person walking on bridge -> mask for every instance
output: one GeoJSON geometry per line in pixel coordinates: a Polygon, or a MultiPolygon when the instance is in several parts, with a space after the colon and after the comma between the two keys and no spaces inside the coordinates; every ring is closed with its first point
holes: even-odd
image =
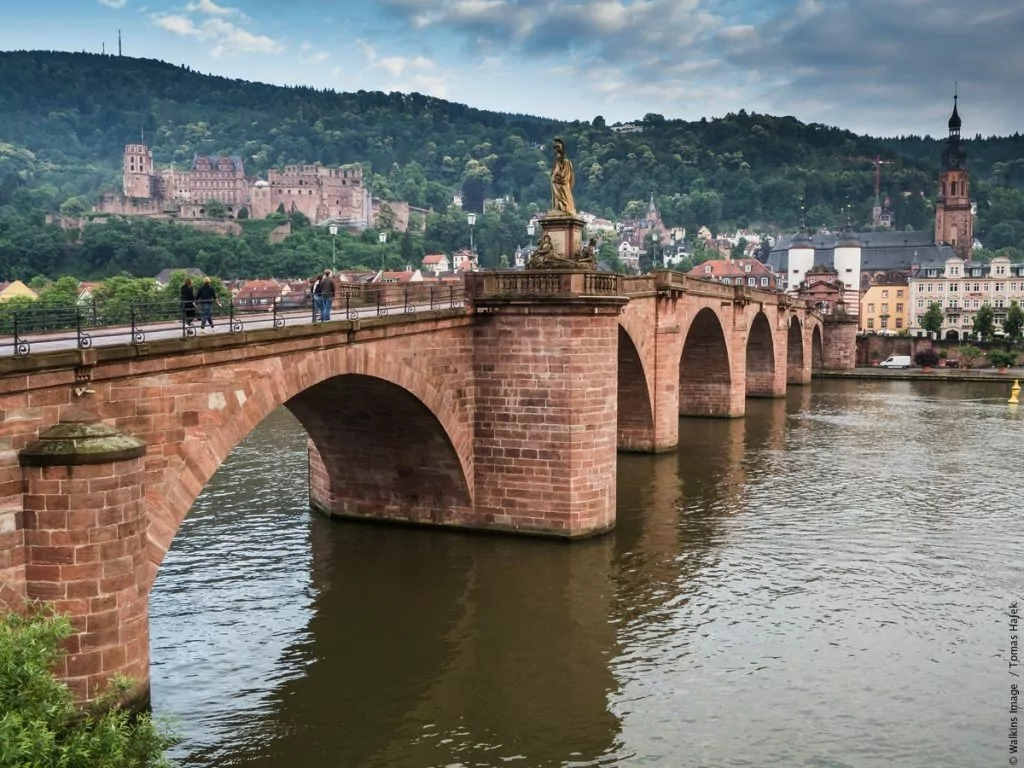
{"type": "Polygon", "coordinates": [[[219,307],[222,305],[217,296],[216,291],[212,285],[210,277],[204,277],[203,284],[199,289],[196,295],[201,312],[201,328],[205,331],[207,324],[209,327],[209,331],[212,332],[214,328],[212,313],[214,303],[219,307]]]}
{"type": "Polygon", "coordinates": [[[331,320],[331,311],[333,304],[336,291],[331,269],[326,269],[320,282],[321,306],[321,317],[324,322],[331,320]]]}
{"type": "Polygon", "coordinates": [[[186,278],[180,290],[180,297],[182,308],[184,322],[189,327],[193,326],[196,313],[196,297],[192,279],[186,278]]]}

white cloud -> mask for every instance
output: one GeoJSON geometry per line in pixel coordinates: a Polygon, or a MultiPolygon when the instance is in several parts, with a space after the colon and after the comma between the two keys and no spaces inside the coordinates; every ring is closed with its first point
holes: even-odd
{"type": "Polygon", "coordinates": [[[211,46],[210,51],[213,56],[217,57],[239,53],[273,54],[284,50],[284,44],[270,37],[253,33],[236,23],[218,17],[206,19],[197,25],[190,17],[178,14],[155,14],[152,18],[155,25],[176,35],[191,37],[208,42],[211,46]]]}
{"type": "Polygon", "coordinates": [[[155,24],[166,31],[179,35],[200,37],[200,31],[189,18],[179,15],[170,14],[155,16],[153,20],[155,24]]]}
{"type": "Polygon", "coordinates": [[[100,4],[113,9],[121,9],[126,6],[127,0],[97,0],[100,4]]]}
{"type": "Polygon", "coordinates": [[[420,70],[431,70],[435,68],[434,62],[423,57],[408,58],[400,56],[393,56],[380,59],[374,62],[373,66],[382,69],[390,74],[394,77],[400,77],[407,69],[420,70]]]}
{"type": "Polygon", "coordinates": [[[240,12],[236,9],[218,5],[210,0],[194,0],[185,6],[185,10],[189,12],[218,16],[227,16],[240,12]]]}

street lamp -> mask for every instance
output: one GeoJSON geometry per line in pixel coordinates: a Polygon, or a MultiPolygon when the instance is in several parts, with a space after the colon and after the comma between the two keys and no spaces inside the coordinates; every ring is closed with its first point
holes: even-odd
{"type": "Polygon", "coordinates": [[[535,224],[531,221],[527,227],[527,232],[530,238],[530,243],[532,248],[533,243],[533,239],[535,234],[536,229],[535,224]]]}
{"type": "Polygon", "coordinates": [[[470,240],[471,262],[475,251],[473,240],[473,229],[475,225],[477,217],[476,213],[468,213],[467,219],[470,231],[470,240]]]}
{"type": "Polygon", "coordinates": [[[387,232],[380,232],[378,236],[379,241],[381,245],[381,280],[383,283],[383,276],[385,269],[385,252],[384,247],[387,240],[387,232]]]}
{"type": "Polygon", "coordinates": [[[338,225],[334,224],[330,224],[328,228],[332,238],[332,273],[336,273],[336,236],[338,232],[338,225]]]}

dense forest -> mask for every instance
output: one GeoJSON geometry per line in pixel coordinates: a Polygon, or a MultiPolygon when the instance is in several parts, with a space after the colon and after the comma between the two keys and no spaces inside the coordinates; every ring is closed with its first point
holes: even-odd
{"type": "MultiPolygon", "coordinates": [[[[449,250],[469,244],[463,217],[445,212],[454,192],[461,192],[466,210],[482,211],[485,198],[511,200],[502,212],[485,211],[475,231],[483,264],[493,267],[526,241],[525,224],[531,212],[547,208],[550,139],[563,135],[577,173],[576,200],[580,208],[608,218],[636,214],[654,194],[666,224],[694,231],[703,224],[716,231],[749,226],[772,231],[792,231],[803,219],[809,227],[836,226],[851,217],[856,226],[869,220],[874,194],[874,157],[882,157],[882,192],[893,201],[897,228],[930,229],[944,125],[934,126],[939,137],[871,138],[833,127],[741,111],[719,119],[685,122],[650,113],[637,121],[642,133],[614,132],[601,116],[568,124],[532,116],[493,113],[418,94],[363,92],[344,94],[302,87],[286,88],[211,76],[153,60],[53,52],[0,52],[0,278],[69,274],[89,277],[203,263],[219,274],[306,274],[338,254],[344,266],[398,264],[433,250],[449,250]],[[335,240],[296,221],[296,235],[272,247],[259,227],[247,227],[244,237],[217,238],[172,224],[133,222],[97,224],[72,235],[44,223],[45,213],[87,211],[100,192],[119,189],[122,147],[144,137],[158,163],[188,166],[195,154],[240,154],[250,177],[291,162],[363,163],[374,195],[435,209],[424,236],[411,239],[393,235],[382,253],[374,248],[376,233],[335,240]]],[[[1011,248],[1011,255],[1024,257],[1024,135],[973,139],[966,142],[978,215],[976,233],[989,250],[1011,248]]],[[[964,110],[965,129],[970,129],[970,110],[964,110]]]]}

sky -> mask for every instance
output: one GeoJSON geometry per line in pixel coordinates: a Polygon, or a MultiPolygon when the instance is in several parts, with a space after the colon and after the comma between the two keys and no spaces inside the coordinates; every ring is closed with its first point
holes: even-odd
{"type": "Polygon", "coordinates": [[[1024,131],[1024,3],[1016,0],[325,0],[4,0],[4,23],[0,28],[0,49],[49,49],[117,52],[117,30],[122,29],[124,55],[159,59],[203,72],[284,85],[306,85],[337,90],[415,91],[485,109],[583,121],[601,114],[609,123],[634,121],[649,113],[691,120],[743,110],[798,117],[877,136],[945,134],[956,81],[965,136],[1004,134],[1024,131]]]}

